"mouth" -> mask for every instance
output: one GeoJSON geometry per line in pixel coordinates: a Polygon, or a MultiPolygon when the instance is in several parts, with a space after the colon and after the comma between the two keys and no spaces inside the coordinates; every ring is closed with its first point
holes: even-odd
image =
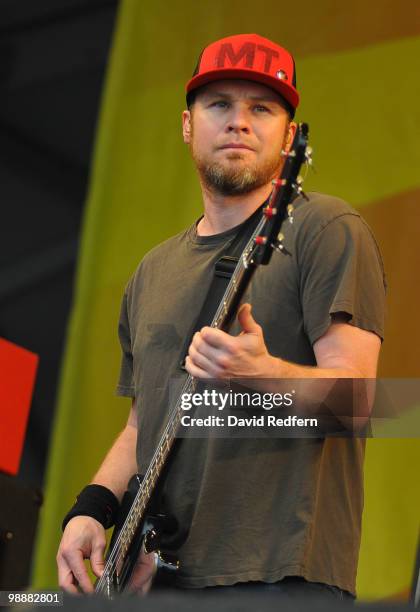
{"type": "Polygon", "coordinates": [[[254,149],[244,144],[238,143],[229,143],[220,147],[220,149],[234,149],[245,150],[249,150],[253,151],[254,149]]]}

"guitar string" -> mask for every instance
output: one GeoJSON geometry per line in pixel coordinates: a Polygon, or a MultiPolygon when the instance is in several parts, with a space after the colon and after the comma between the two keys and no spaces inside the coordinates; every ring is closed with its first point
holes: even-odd
{"type": "MultiPolygon", "coordinates": [[[[96,589],[101,589],[101,581],[106,582],[108,576],[116,569],[121,558],[126,552],[121,544],[124,535],[123,532],[128,529],[130,533],[133,530],[127,525],[131,520],[139,508],[141,513],[148,501],[144,499],[146,492],[150,500],[149,486],[147,482],[154,465],[157,461],[158,456],[163,454],[160,450],[165,443],[166,447],[164,452],[165,458],[162,463],[164,463],[172,447],[174,440],[175,434],[168,449],[168,435],[170,428],[176,429],[178,425],[177,420],[180,415],[180,401],[183,394],[194,385],[194,379],[190,374],[184,385],[183,389],[171,414],[159,443],[151,460],[142,483],[121,530],[112,551],[117,551],[114,555],[110,555],[96,589]]],[[[211,324],[212,328],[220,324],[219,320],[226,311],[226,306],[237,291],[236,287],[236,283],[247,267],[244,263],[244,256],[249,255],[255,243],[255,239],[259,234],[267,219],[263,216],[247,244],[238,262],[228,286],[224,294],[211,324]]],[[[128,548],[131,544],[132,539],[128,545],[128,548]]]]}

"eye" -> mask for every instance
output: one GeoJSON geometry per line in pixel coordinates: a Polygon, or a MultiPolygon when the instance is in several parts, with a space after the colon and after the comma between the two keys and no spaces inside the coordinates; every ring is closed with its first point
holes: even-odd
{"type": "Polygon", "coordinates": [[[259,113],[268,113],[270,112],[269,108],[263,105],[259,104],[254,106],[254,110],[255,110],[259,113]]]}
{"type": "Polygon", "coordinates": [[[227,108],[228,106],[228,102],[225,100],[216,100],[209,105],[212,107],[223,108],[227,108]]]}

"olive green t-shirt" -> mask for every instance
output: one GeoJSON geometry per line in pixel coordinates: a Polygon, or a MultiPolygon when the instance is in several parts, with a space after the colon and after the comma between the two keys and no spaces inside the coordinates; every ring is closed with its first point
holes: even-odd
{"type": "MultiPolygon", "coordinates": [[[[201,439],[181,439],[165,478],[162,491],[162,510],[175,517],[179,527],[169,546],[177,551],[181,566],[177,578],[177,584],[187,587],[233,584],[244,581],[276,582],[287,575],[298,575],[310,580],[334,585],[354,593],[360,540],[363,499],[364,440],[355,438],[250,439],[209,437],[201,439]]],[[[253,306],[253,316],[262,327],[269,352],[290,362],[312,366],[317,365],[312,345],[328,330],[333,312],[346,312],[350,324],[375,333],[383,339],[385,282],[381,256],[370,229],[357,212],[342,200],[312,192],[308,202],[301,197],[295,201],[294,223],[284,223],[285,245],[290,255],[275,252],[269,264],[258,268],[245,297],[253,306]]],[[[123,354],[117,394],[135,398],[139,430],[137,452],[139,471],[144,474],[168,419],[168,385],[173,378],[182,375],[179,364],[185,339],[197,317],[211,281],[215,264],[238,231],[238,227],[213,236],[197,236],[195,225],[159,245],[146,255],[128,284],[122,302],[119,333],[123,354]]]]}

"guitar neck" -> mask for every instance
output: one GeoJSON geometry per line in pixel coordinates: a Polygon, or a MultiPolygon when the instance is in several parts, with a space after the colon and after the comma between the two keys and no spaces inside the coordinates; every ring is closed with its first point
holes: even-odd
{"type": "Polygon", "coordinates": [[[211,327],[219,329],[228,332],[235,318],[238,308],[255,272],[256,268],[252,260],[249,256],[254,246],[256,237],[259,233],[263,224],[263,220],[261,220],[253,233],[244,250],[236,266],[229,283],[211,323],[211,327]]]}

